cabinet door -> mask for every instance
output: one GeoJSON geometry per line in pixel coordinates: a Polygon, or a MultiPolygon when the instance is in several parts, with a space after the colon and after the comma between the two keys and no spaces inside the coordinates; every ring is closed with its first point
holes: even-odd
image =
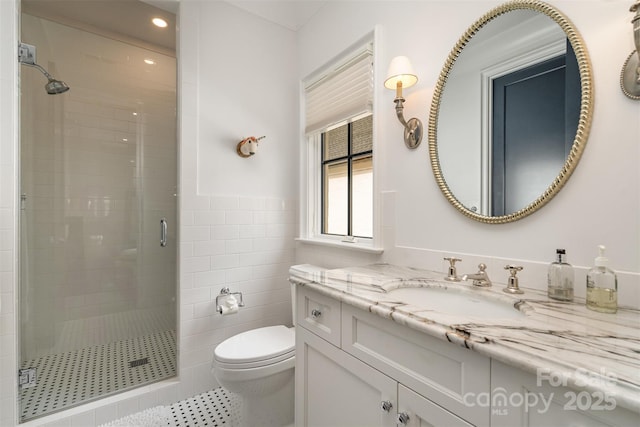
{"type": "Polygon", "coordinates": [[[296,367],[295,371],[296,403],[296,427],[318,427],[391,426],[395,425],[397,385],[395,381],[302,328],[296,328],[296,367]],[[389,402],[392,406],[389,411],[382,411],[382,402],[389,402]]]}
{"type": "MultiPolygon", "coordinates": [[[[544,375],[539,382],[536,376],[496,361],[492,359],[491,372],[491,427],[531,426],[540,427],[573,426],[588,427],[619,426],[640,426],[640,414],[617,406],[613,396],[607,396],[599,391],[575,390],[564,387],[551,387],[544,375]]],[[[484,399],[470,400],[469,404],[490,404],[484,399]]]]}
{"type": "Polygon", "coordinates": [[[405,414],[408,418],[407,424],[402,424],[399,417],[399,425],[405,425],[411,427],[445,426],[452,427],[472,427],[472,425],[422,396],[400,384],[398,386],[398,414],[405,414]]]}
{"type": "Polygon", "coordinates": [[[435,403],[477,426],[488,426],[490,418],[489,408],[485,406],[468,406],[465,401],[465,396],[488,392],[490,384],[490,359],[469,349],[463,348],[401,325],[371,313],[344,304],[342,308],[342,349],[362,361],[381,371],[435,403]]]}

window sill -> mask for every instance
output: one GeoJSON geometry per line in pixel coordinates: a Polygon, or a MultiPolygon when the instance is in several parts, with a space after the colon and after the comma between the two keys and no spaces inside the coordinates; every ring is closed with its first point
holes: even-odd
{"type": "Polygon", "coordinates": [[[358,251],[370,253],[375,254],[381,254],[384,252],[384,248],[380,248],[374,247],[370,244],[359,242],[350,243],[336,240],[321,239],[303,238],[296,238],[295,240],[304,244],[338,248],[358,251]]]}

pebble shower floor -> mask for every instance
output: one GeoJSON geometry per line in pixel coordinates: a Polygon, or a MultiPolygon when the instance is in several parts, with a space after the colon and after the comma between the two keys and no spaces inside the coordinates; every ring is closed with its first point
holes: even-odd
{"type": "Polygon", "coordinates": [[[176,349],[175,331],[169,330],[144,336],[76,350],[70,352],[48,355],[24,362],[21,368],[37,368],[37,386],[24,389],[20,392],[21,406],[21,420],[26,420],[83,402],[142,384],[172,376],[176,374],[175,357],[176,349]],[[148,357],[148,363],[131,367],[130,362],[148,357]],[[107,372],[107,375],[97,375],[96,372],[107,372]]]}

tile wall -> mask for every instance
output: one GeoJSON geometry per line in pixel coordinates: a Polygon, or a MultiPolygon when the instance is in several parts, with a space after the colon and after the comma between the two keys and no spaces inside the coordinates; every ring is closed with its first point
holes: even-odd
{"type": "Polygon", "coordinates": [[[209,372],[214,348],[219,342],[237,333],[257,327],[281,324],[291,325],[291,304],[288,269],[294,262],[294,234],[296,230],[296,201],[272,198],[226,196],[199,196],[190,209],[183,210],[181,214],[181,243],[180,250],[182,260],[180,306],[180,367],[197,373],[194,391],[204,391],[216,385],[214,378],[209,372]],[[227,285],[232,292],[242,292],[245,305],[237,314],[222,316],[215,311],[215,300],[221,289],[227,285]]]}

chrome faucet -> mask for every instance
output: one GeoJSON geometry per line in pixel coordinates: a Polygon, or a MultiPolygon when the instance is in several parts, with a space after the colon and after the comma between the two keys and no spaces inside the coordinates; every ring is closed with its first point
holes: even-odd
{"type": "Polygon", "coordinates": [[[465,281],[468,280],[472,280],[472,285],[479,287],[488,287],[492,286],[492,283],[488,276],[486,272],[486,266],[483,262],[478,265],[479,271],[474,274],[466,274],[461,277],[461,280],[465,281]]]}
{"type": "Polygon", "coordinates": [[[504,292],[514,294],[521,294],[525,292],[519,288],[519,281],[517,276],[516,276],[519,271],[523,270],[523,266],[507,265],[503,268],[510,271],[510,276],[508,279],[508,286],[503,289],[504,292]]]}
{"type": "Polygon", "coordinates": [[[457,276],[457,272],[455,263],[462,260],[458,258],[450,257],[446,257],[442,259],[449,261],[450,264],[448,268],[448,273],[446,277],[445,276],[445,280],[457,282],[461,280],[461,278],[457,276]]]}

